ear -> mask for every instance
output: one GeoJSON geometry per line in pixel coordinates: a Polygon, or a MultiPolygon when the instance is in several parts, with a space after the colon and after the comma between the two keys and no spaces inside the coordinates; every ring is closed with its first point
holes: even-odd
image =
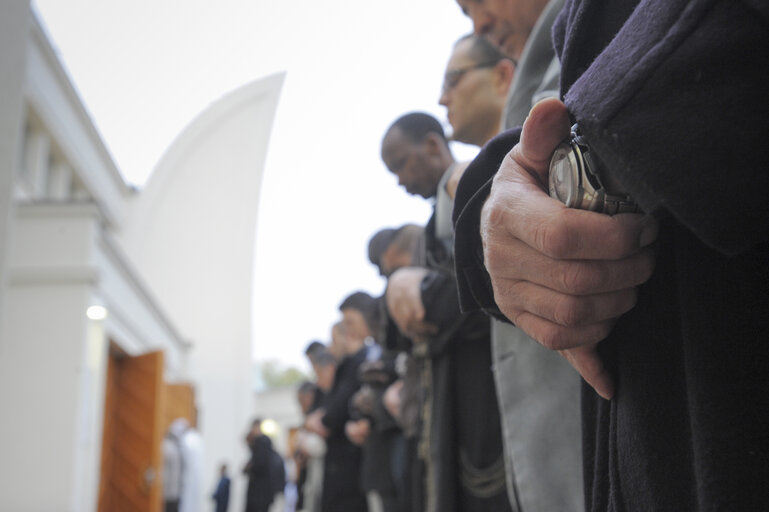
{"type": "Polygon", "coordinates": [[[439,155],[441,152],[441,148],[445,145],[442,138],[436,133],[430,131],[425,138],[424,143],[426,151],[428,155],[439,155]]]}
{"type": "Polygon", "coordinates": [[[506,97],[510,86],[514,77],[515,72],[515,68],[512,61],[508,59],[503,59],[498,62],[494,68],[495,87],[498,93],[506,97]]]}

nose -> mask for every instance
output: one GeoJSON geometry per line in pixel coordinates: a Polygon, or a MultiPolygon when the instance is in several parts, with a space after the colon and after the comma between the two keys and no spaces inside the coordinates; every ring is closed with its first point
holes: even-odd
{"type": "Polygon", "coordinates": [[[445,107],[448,107],[449,101],[449,91],[445,90],[445,87],[441,92],[439,99],[439,104],[445,107]]]}
{"type": "Polygon", "coordinates": [[[474,33],[479,36],[483,36],[489,33],[493,27],[494,19],[492,15],[484,8],[480,5],[476,4],[472,4],[468,9],[468,14],[473,22],[474,33]]]}

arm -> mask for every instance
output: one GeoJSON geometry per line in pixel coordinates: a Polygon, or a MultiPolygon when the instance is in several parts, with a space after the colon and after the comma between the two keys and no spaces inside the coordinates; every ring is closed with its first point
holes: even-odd
{"type": "Polygon", "coordinates": [[[350,419],[350,402],[354,394],[359,388],[360,384],[357,378],[358,368],[361,362],[360,355],[356,354],[340,364],[335,380],[335,384],[330,393],[326,398],[325,408],[326,410],[322,418],[322,423],[329,430],[329,435],[340,434],[344,434],[345,423],[350,419]]]}
{"type": "Polygon", "coordinates": [[[611,216],[567,208],[545,192],[550,157],[555,147],[569,132],[569,119],[564,105],[557,100],[545,100],[534,107],[524,126],[520,141],[503,160],[479,219],[484,262],[493,296],[499,311],[520,328],[547,348],[560,351],[591,385],[605,398],[613,395],[613,385],[596,352],[596,344],[607,335],[617,318],[635,305],[635,287],[650,278],[653,267],[653,252],[648,246],[656,237],[656,223],[647,217],[627,214],[611,216]]]}
{"type": "Polygon", "coordinates": [[[564,71],[564,102],[606,170],[642,205],[645,212],[670,216],[706,244],[726,255],[737,255],[769,239],[769,203],[764,195],[769,185],[769,154],[765,149],[769,123],[769,103],[763,100],[769,73],[769,24],[766,2],[717,2],[706,0],[660,2],[643,1],[598,56],[568,50],[568,36],[562,56],[564,71]]]}

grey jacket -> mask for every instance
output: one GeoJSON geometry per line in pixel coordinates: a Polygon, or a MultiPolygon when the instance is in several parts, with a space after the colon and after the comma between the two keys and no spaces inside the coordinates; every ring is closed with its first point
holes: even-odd
{"type": "MultiPolygon", "coordinates": [[[[516,327],[494,319],[492,323],[492,352],[505,449],[508,491],[512,504],[524,512],[535,510],[576,511],[584,508],[581,450],[580,402],[580,377],[562,356],[541,346],[516,327]]],[[[503,128],[508,129],[522,124],[534,103],[546,97],[558,96],[560,67],[552,45],[550,29],[563,4],[563,0],[551,0],[535,25],[525,47],[509,92],[503,119],[503,128]]]]}

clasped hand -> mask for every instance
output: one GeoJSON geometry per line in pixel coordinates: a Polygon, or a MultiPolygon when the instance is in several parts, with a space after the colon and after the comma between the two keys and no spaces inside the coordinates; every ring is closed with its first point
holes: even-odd
{"type": "Polygon", "coordinates": [[[596,345],[607,336],[619,317],[636,305],[636,288],[651,277],[654,266],[654,251],[650,246],[657,236],[657,223],[653,218],[639,214],[621,214],[613,216],[569,208],[547,194],[549,162],[556,146],[569,135],[570,124],[566,107],[557,99],[547,99],[535,105],[524,124],[520,142],[508,153],[494,179],[490,195],[483,208],[480,227],[484,253],[484,263],[491,277],[495,300],[501,311],[516,325],[546,348],[559,351],[602,397],[611,398],[614,392],[614,381],[597,354],[596,345]]]}

